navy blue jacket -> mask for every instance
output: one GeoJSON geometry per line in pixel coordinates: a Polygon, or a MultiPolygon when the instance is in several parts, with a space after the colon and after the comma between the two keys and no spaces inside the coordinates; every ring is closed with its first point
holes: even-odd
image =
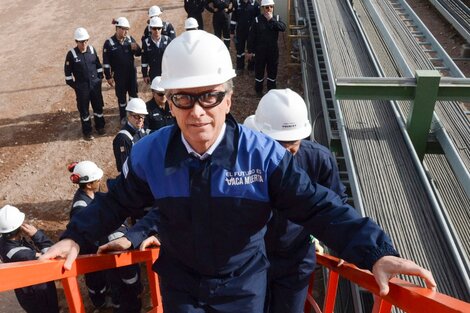
{"type": "Polygon", "coordinates": [[[127,122],[121,129],[115,137],[113,141],[113,150],[116,162],[116,167],[119,172],[121,172],[124,163],[130,154],[132,149],[133,145],[147,134],[144,129],[137,130],[127,122]]]}
{"type": "Polygon", "coordinates": [[[371,269],[374,263],[384,255],[397,255],[388,236],[370,219],[359,216],[355,209],[343,203],[342,199],[330,190],[311,182],[307,174],[298,167],[291,154],[278,143],[264,135],[239,125],[229,116],[226,122],[226,131],[222,141],[208,160],[201,161],[190,156],[181,140],[181,132],[177,126],[165,127],[147,136],[135,144],[116,184],[105,196],[97,197],[91,205],[75,215],[64,233],[63,238],[71,238],[80,245],[93,240],[117,227],[124,219],[147,206],[157,205],[160,216],[159,232],[162,244],[160,256],[153,267],[162,277],[172,275],[176,267],[183,267],[201,275],[215,277],[230,275],[248,263],[256,256],[265,253],[264,235],[272,208],[279,210],[289,219],[304,226],[314,235],[339,253],[340,257],[363,268],[371,269]]]}
{"type": "Polygon", "coordinates": [[[81,53],[77,47],[69,50],[67,54],[64,66],[65,80],[67,84],[73,88],[87,88],[91,89],[98,84],[100,84],[103,77],[103,69],[95,49],[90,45],[84,53],[81,53]]]}
{"type": "Polygon", "coordinates": [[[157,47],[156,43],[152,40],[150,36],[145,38],[142,42],[142,73],[143,77],[150,77],[152,81],[156,76],[161,76],[161,67],[163,54],[166,48],[171,41],[171,40],[168,36],[162,35],[160,39],[159,47],[157,47]],[[150,71],[147,69],[150,68],[150,71]]]}
{"type": "Polygon", "coordinates": [[[171,115],[168,102],[165,103],[165,109],[161,108],[156,102],[154,98],[153,98],[146,103],[148,114],[145,119],[145,123],[144,125],[145,129],[148,129],[151,133],[165,126],[172,125],[176,122],[175,118],[171,115]]]}
{"type": "Polygon", "coordinates": [[[106,79],[110,79],[113,71],[115,80],[128,80],[131,73],[135,73],[134,56],[141,56],[141,47],[134,51],[131,48],[131,43],[137,43],[133,37],[126,37],[121,45],[115,34],[106,40],[103,47],[103,66],[106,79]]]}
{"type": "Polygon", "coordinates": [[[237,7],[232,14],[231,19],[231,30],[234,31],[236,30],[237,34],[248,34],[250,28],[252,23],[256,17],[260,14],[260,6],[256,0],[248,0],[246,3],[242,0],[238,0],[238,3],[237,7]]]}
{"type": "MultiPolygon", "coordinates": [[[[23,238],[20,240],[13,240],[0,237],[0,257],[2,262],[6,263],[23,261],[36,260],[36,253],[40,252],[43,253],[54,244],[41,230],[38,230],[35,235],[31,237],[32,242],[23,238]]],[[[23,309],[29,313],[58,313],[59,311],[56,289],[54,282],[49,282],[15,289],[15,293],[18,300],[23,309]]]]}

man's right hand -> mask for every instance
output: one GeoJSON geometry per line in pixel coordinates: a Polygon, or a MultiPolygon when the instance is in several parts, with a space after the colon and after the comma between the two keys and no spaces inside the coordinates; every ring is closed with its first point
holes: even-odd
{"type": "Polygon", "coordinates": [[[112,87],[114,87],[114,79],[112,78],[108,79],[107,78],[107,83],[112,87]]]}
{"type": "Polygon", "coordinates": [[[64,269],[71,270],[73,264],[79,253],[80,249],[79,245],[71,239],[64,239],[51,246],[45,253],[39,257],[39,260],[45,260],[57,258],[66,258],[64,265],[64,269]]]}
{"type": "Polygon", "coordinates": [[[116,239],[105,244],[100,246],[98,249],[97,254],[99,254],[111,251],[123,251],[128,249],[131,248],[132,244],[126,237],[121,237],[117,239],[116,239]]]}
{"type": "Polygon", "coordinates": [[[150,84],[150,77],[143,77],[143,81],[147,84],[150,84]]]}

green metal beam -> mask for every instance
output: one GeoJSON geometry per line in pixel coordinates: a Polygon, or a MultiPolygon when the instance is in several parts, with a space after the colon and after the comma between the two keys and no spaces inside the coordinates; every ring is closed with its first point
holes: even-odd
{"type": "Polygon", "coordinates": [[[418,70],[416,73],[416,78],[338,78],[336,81],[336,89],[335,96],[337,100],[413,100],[413,104],[412,113],[408,122],[407,126],[409,134],[419,158],[422,160],[426,151],[427,140],[429,133],[432,120],[433,112],[436,101],[470,101],[470,79],[462,78],[441,78],[439,72],[435,70],[418,70]]]}
{"type": "Polygon", "coordinates": [[[407,124],[408,133],[418,156],[421,161],[424,159],[428,137],[433,116],[434,109],[436,102],[439,89],[440,75],[439,71],[422,71],[418,70],[416,73],[416,79],[417,83],[412,111],[407,124]]]}

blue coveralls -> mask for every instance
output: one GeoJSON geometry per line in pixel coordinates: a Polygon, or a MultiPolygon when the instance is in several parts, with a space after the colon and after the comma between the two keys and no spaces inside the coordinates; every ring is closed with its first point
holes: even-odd
{"type": "Polygon", "coordinates": [[[90,135],[92,131],[91,119],[89,109],[90,102],[93,109],[94,120],[96,131],[105,128],[105,120],[103,114],[103,108],[104,104],[101,89],[101,83],[103,76],[103,69],[98,56],[94,48],[90,44],[83,54],[77,47],[70,49],[66,56],[64,67],[65,79],[66,83],[75,90],[77,105],[80,116],[83,135],[90,135]]]}
{"type": "MultiPolygon", "coordinates": [[[[268,288],[265,312],[274,313],[303,313],[310,278],[315,268],[316,258],[314,245],[310,243],[310,232],[303,227],[286,219],[279,211],[275,210],[269,223],[265,238],[267,255],[270,263],[268,271],[268,288]]],[[[304,169],[312,181],[330,189],[340,196],[343,202],[347,201],[346,189],[340,180],[339,174],[335,159],[329,150],[318,143],[302,139],[298,152],[293,156],[300,168],[304,169]]]]}
{"type": "Polygon", "coordinates": [[[132,126],[128,121],[121,129],[115,137],[113,141],[113,150],[116,162],[116,167],[119,173],[122,171],[122,167],[124,163],[130,154],[132,148],[134,144],[142,138],[147,135],[147,132],[143,129],[138,130],[132,126]]]}
{"type": "Polygon", "coordinates": [[[158,46],[151,38],[151,36],[145,38],[142,42],[142,65],[141,63],[143,77],[150,77],[151,82],[155,77],[160,76],[162,72],[161,67],[163,54],[166,48],[171,41],[171,40],[168,36],[162,35],[158,46]]]}
{"type": "MultiPolygon", "coordinates": [[[[237,9],[232,13],[231,22],[231,31],[235,33],[236,58],[236,70],[243,70],[245,66],[245,51],[249,33],[251,25],[257,15],[258,16],[260,13],[260,8],[258,3],[254,0],[247,0],[246,2],[243,0],[238,0],[237,9]]],[[[248,70],[254,70],[254,60],[250,60],[248,63],[248,70]]]]}
{"type": "MultiPolygon", "coordinates": [[[[109,287],[111,291],[113,306],[113,312],[118,313],[136,313],[140,311],[142,305],[139,296],[143,289],[140,277],[140,268],[138,264],[122,267],[105,271],[101,271],[85,274],[85,280],[89,296],[95,307],[100,308],[105,304],[105,298],[109,287]]],[[[121,237],[127,232],[127,225],[123,224],[116,229],[94,243],[88,243],[80,248],[80,254],[92,254],[96,253],[98,246],[121,237]]],[[[91,204],[93,200],[82,189],[78,189],[75,194],[72,203],[70,218],[91,204]]]]}
{"type": "Polygon", "coordinates": [[[255,19],[250,30],[247,47],[249,53],[255,53],[255,90],[258,94],[263,92],[263,84],[266,70],[267,74],[267,90],[276,89],[276,82],[279,58],[278,39],[279,32],[283,32],[287,29],[285,23],[281,21],[279,15],[273,15],[272,19],[268,22],[264,15],[260,14],[255,19]]]}
{"type": "Polygon", "coordinates": [[[215,312],[258,313],[263,311],[266,287],[266,272],[268,265],[265,249],[264,236],[272,208],[282,211],[287,218],[306,227],[319,239],[337,251],[342,258],[368,270],[381,256],[397,254],[388,237],[372,220],[359,216],[355,209],[347,205],[333,192],[319,185],[311,183],[307,174],[298,167],[291,154],[279,144],[266,136],[238,125],[229,114],[222,140],[209,157],[203,160],[192,157],[182,142],[181,133],[177,125],[162,128],[139,141],[134,147],[115,186],[104,196],[96,198],[92,205],[77,214],[68,225],[63,237],[72,239],[81,245],[96,238],[117,226],[128,216],[141,211],[143,207],[157,204],[159,215],[159,233],[162,243],[159,258],[152,267],[160,276],[164,313],[215,312]]]}
{"type": "Polygon", "coordinates": [[[145,119],[144,128],[149,130],[150,133],[155,131],[165,126],[172,125],[176,122],[175,118],[171,115],[168,102],[165,103],[165,109],[161,108],[157,103],[153,97],[152,99],[147,102],[146,103],[148,114],[145,119]]]}
{"type": "MultiPolygon", "coordinates": [[[[59,309],[56,289],[54,281],[15,289],[15,293],[19,303],[24,310],[29,313],[58,313],[59,309]]],[[[2,262],[6,263],[35,260],[37,259],[36,254],[38,252],[44,253],[54,243],[39,229],[35,235],[31,237],[33,243],[23,238],[20,240],[13,240],[5,238],[5,236],[0,237],[0,257],[2,262]]]]}
{"type": "Polygon", "coordinates": [[[237,4],[236,0],[207,0],[205,8],[210,12],[213,13],[213,27],[215,36],[222,39],[228,49],[230,49],[230,24],[231,14],[236,8],[237,4]]]}
{"type": "Polygon", "coordinates": [[[204,11],[206,3],[206,0],[184,0],[184,8],[187,14],[187,18],[191,17],[196,19],[199,25],[198,29],[203,30],[204,30],[204,24],[202,14],[204,11]]]}
{"type": "Polygon", "coordinates": [[[141,56],[141,49],[139,46],[137,50],[132,51],[131,47],[131,43],[137,43],[133,37],[126,37],[121,45],[115,34],[105,41],[103,49],[103,65],[105,76],[107,80],[114,78],[115,84],[115,93],[118,100],[119,110],[121,119],[127,116],[125,110],[127,103],[126,95],[128,94],[130,98],[136,98],[138,93],[137,76],[136,68],[134,62],[134,56],[141,56]]]}
{"type": "MultiPolygon", "coordinates": [[[[170,22],[164,21],[162,21],[163,26],[162,28],[161,35],[164,35],[168,37],[172,40],[176,38],[176,32],[173,26],[170,22]]],[[[147,38],[151,36],[150,26],[149,25],[144,29],[144,33],[141,39],[143,41],[147,38]]],[[[149,20],[146,22],[149,23],[149,20]]]]}

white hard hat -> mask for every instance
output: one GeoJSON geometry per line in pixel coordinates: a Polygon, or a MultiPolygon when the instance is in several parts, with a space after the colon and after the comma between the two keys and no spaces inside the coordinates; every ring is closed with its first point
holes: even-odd
{"type": "Polygon", "coordinates": [[[153,5],[155,6],[151,6],[148,11],[148,16],[151,18],[155,16],[158,16],[162,14],[162,12],[159,6],[153,5]]]}
{"type": "Polygon", "coordinates": [[[228,49],[222,41],[214,35],[202,30],[186,31],[171,41],[165,50],[162,60],[162,76],[161,87],[167,90],[172,89],[189,88],[216,85],[224,83],[236,76],[228,49]]]}
{"type": "Polygon", "coordinates": [[[274,5],[274,1],[272,0],[262,0],[261,3],[260,7],[261,6],[263,6],[274,5]]]}
{"type": "Polygon", "coordinates": [[[199,26],[199,25],[196,19],[192,17],[190,17],[185,20],[185,26],[184,24],[185,30],[193,29],[197,29],[199,26]]]}
{"type": "Polygon", "coordinates": [[[255,117],[256,127],[262,132],[276,140],[283,141],[293,141],[302,139],[311,135],[312,128],[308,118],[308,114],[306,105],[302,97],[295,92],[289,89],[272,89],[265,95],[261,99],[256,110],[255,117]]]}
{"type": "Polygon", "coordinates": [[[243,125],[253,130],[258,131],[259,131],[258,127],[257,127],[255,119],[255,115],[250,115],[244,120],[243,125]]]}
{"type": "Polygon", "coordinates": [[[76,29],[74,33],[74,39],[78,41],[88,40],[90,37],[86,29],[82,27],[80,27],[76,29]]]}
{"type": "Polygon", "coordinates": [[[123,17],[119,17],[113,21],[113,25],[114,24],[119,27],[121,27],[130,28],[130,24],[127,18],[123,17]]]}
{"type": "Polygon", "coordinates": [[[6,205],[0,209],[0,233],[5,234],[9,233],[19,228],[23,223],[25,219],[25,214],[19,211],[19,209],[10,205],[6,205]]]}
{"type": "Polygon", "coordinates": [[[146,106],[146,104],[142,99],[138,98],[132,98],[128,103],[126,107],[126,111],[131,112],[138,114],[142,114],[146,115],[148,114],[146,106]]]}
{"type": "Polygon", "coordinates": [[[72,171],[70,178],[72,182],[77,184],[82,183],[87,183],[96,181],[102,178],[103,172],[94,162],[90,161],[82,161],[80,162],[71,164],[69,167],[69,171],[72,171]]]}
{"type": "Polygon", "coordinates": [[[157,76],[152,80],[151,87],[152,90],[163,92],[166,90],[162,88],[160,86],[161,79],[161,76],[157,76]]]}
{"type": "Polygon", "coordinates": [[[152,27],[163,27],[163,23],[161,19],[157,16],[153,17],[152,17],[149,22],[149,26],[152,27]]]}

